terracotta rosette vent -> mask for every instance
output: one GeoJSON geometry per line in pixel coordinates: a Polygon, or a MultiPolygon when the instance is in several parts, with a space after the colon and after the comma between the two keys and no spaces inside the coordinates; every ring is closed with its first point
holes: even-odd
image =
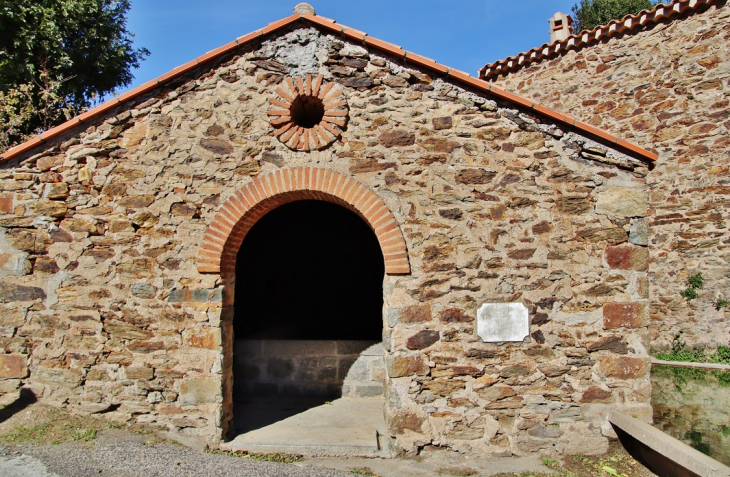
{"type": "Polygon", "coordinates": [[[348,106],[342,90],[336,83],[324,81],[321,75],[313,76],[308,74],[304,77],[288,78],[275,89],[276,95],[268,100],[273,107],[268,111],[275,136],[290,149],[300,151],[322,150],[336,140],[342,132],[347,122],[348,114],[348,106]]]}

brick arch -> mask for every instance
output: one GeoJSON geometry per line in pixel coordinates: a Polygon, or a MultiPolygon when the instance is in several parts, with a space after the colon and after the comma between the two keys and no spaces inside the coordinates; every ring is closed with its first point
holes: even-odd
{"type": "Polygon", "coordinates": [[[410,274],[410,268],[405,240],[396,219],[385,203],[372,191],[362,183],[333,170],[316,167],[298,167],[284,169],[258,176],[251,182],[236,192],[223,204],[206,231],[199,251],[198,272],[227,275],[234,273],[237,253],[247,233],[256,222],[267,213],[280,205],[299,200],[323,200],[343,206],[359,215],[375,233],[384,257],[386,275],[410,274]]]}

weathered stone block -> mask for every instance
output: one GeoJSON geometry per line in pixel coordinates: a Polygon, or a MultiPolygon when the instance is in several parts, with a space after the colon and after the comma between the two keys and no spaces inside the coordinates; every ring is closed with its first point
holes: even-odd
{"type": "Polygon", "coordinates": [[[397,435],[402,434],[407,430],[415,432],[421,432],[426,421],[426,416],[421,416],[412,411],[396,411],[389,420],[389,427],[390,431],[397,435]]]}
{"type": "Polygon", "coordinates": [[[388,376],[392,378],[416,375],[426,375],[428,371],[428,365],[422,354],[397,354],[395,355],[388,355],[386,358],[386,367],[388,376]]]}
{"type": "Polygon", "coordinates": [[[0,212],[9,214],[13,212],[14,198],[14,194],[8,193],[2,192],[4,193],[0,193],[0,212]]]}
{"type": "Polygon", "coordinates": [[[512,387],[506,386],[491,386],[481,389],[477,393],[480,397],[490,402],[501,400],[506,398],[511,397],[516,395],[516,391],[512,387]]]}
{"type": "Polygon", "coordinates": [[[626,246],[612,247],[607,248],[605,253],[606,261],[610,268],[628,270],[646,271],[648,267],[649,254],[648,249],[644,247],[626,246]]]}
{"type": "Polygon", "coordinates": [[[138,379],[149,380],[153,379],[154,375],[154,369],[150,367],[144,366],[128,366],[123,368],[126,379],[138,379]]]}
{"type": "Polygon", "coordinates": [[[496,172],[483,169],[467,169],[459,172],[455,177],[455,181],[460,184],[471,185],[475,185],[486,184],[492,181],[497,174],[496,172]]]}
{"type": "Polygon", "coordinates": [[[183,332],[183,343],[191,347],[207,349],[220,349],[221,345],[220,333],[216,330],[206,329],[190,329],[183,332]]]}
{"type": "Polygon", "coordinates": [[[646,217],[648,210],[648,195],[645,189],[639,188],[616,187],[607,189],[598,193],[596,200],[596,213],[603,214],[614,217],[646,217]]]}
{"type": "Polygon", "coordinates": [[[48,200],[39,200],[31,206],[34,211],[39,215],[43,215],[53,217],[64,217],[68,209],[67,204],[64,202],[48,200]]]}
{"type": "Polygon", "coordinates": [[[36,167],[42,172],[44,172],[63,164],[65,158],[63,154],[52,156],[47,156],[39,158],[36,163],[36,167]]]}
{"type": "Polygon", "coordinates": [[[453,124],[452,117],[448,116],[449,117],[443,117],[435,118],[431,121],[435,130],[451,129],[453,124]]]}
{"type": "Polygon", "coordinates": [[[629,239],[630,243],[641,246],[647,246],[649,243],[648,235],[649,237],[648,225],[648,221],[644,218],[635,218],[632,222],[630,229],[629,235],[629,239]]]}
{"type": "Polygon", "coordinates": [[[451,308],[443,310],[439,313],[439,318],[442,322],[447,323],[466,323],[475,321],[475,318],[464,312],[464,310],[457,308],[451,308]]]}
{"type": "Polygon", "coordinates": [[[638,379],[646,376],[650,371],[651,363],[649,358],[634,358],[626,356],[602,356],[598,358],[600,368],[604,376],[622,379],[638,379]]]}
{"type": "Polygon", "coordinates": [[[220,379],[212,377],[201,377],[199,378],[193,378],[184,380],[180,385],[179,401],[181,406],[194,406],[209,403],[216,403],[222,400],[222,393],[220,379]]]}
{"type": "Polygon", "coordinates": [[[147,207],[154,202],[156,196],[152,195],[134,195],[130,196],[125,196],[119,200],[118,204],[122,207],[135,209],[147,207]]]}
{"type": "Polygon", "coordinates": [[[55,260],[47,256],[38,256],[34,262],[33,271],[52,274],[56,273],[60,270],[55,260]]]}
{"type": "Polygon", "coordinates": [[[588,352],[593,352],[603,350],[607,350],[619,354],[628,354],[628,346],[625,340],[620,335],[610,335],[591,342],[587,344],[586,348],[588,352]]]}
{"type": "Polygon", "coordinates": [[[139,298],[146,299],[154,299],[156,292],[156,287],[148,284],[133,284],[130,288],[132,295],[139,298]]]}
{"type": "Polygon", "coordinates": [[[126,184],[119,182],[114,182],[105,185],[101,190],[101,194],[113,197],[122,197],[126,195],[127,188],[126,184]]]}
{"type": "Polygon", "coordinates": [[[389,327],[393,327],[400,323],[419,323],[426,322],[431,320],[431,307],[429,303],[421,305],[414,305],[409,307],[399,308],[387,308],[386,313],[386,321],[389,327]]]}
{"type": "Polygon", "coordinates": [[[127,349],[132,352],[137,353],[150,353],[156,351],[164,350],[166,346],[164,342],[160,341],[140,340],[135,340],[127,344],[127,349]]]}
{"type": "Polygon", "coordinates": [[[4,355],[0,355],[0,378],[7,379],[16,379],[28,377],[27,357],[19,354],[6,354],[4,355]]]}
{"type": "Polygon", "coordinates": [[[397,130],[388,131],[381,134],[379,139],[381,144],[386,147],[398,147],[407,146],[415,144],[415,134],[411,131],[396,129],[397,130]]]}
{"type": "Polygon", "coordinates": [[[596,386],[591,386],[585,390],[582,394],[581,398],[581,402],[585,403],[604,402],[613,402],[613,396],[611,390],[605,390],[596,386]]]}
{"type": "Polygon", "coordinates": [[[148,278],[152,277],[154,269],[156,268],[156,263],[154,259],[148,258],[138,258],[130,261],[121,263],[116,268],[118,274],[131,278],[148,278]]]}
{"type": "Polygon", "coordinates": [[[413,350],[418,350],[426,348],[430,346],[439,341],[440,335],[438,331],[434,330],[421,330],[414,335],[408,338],[406,342],[406,348],[413,350]]]}
{"type": "Polygon", "coordinates": [[[36,287],[11,284],[0,282],[0,303],[16,302],[23,301],[33,301],[38,299],[42,300],[46,300],[46,293],[42,288],[36,287]]]}
{"type": "Polygon", "coordinates": [[[426,381],[423,385],[423,389],[431,391],[433,394],[441,396],[448,396],[455,392],[466,389],[466,382],[458,379],[451,379],[439,378],[430,381],[426,381]]]}
{"type": "Polygon", "coordinates": [[[628,328],[636,328],[648,325],[648,308],[646,303],[608,303],[603,306],[603,323],[604,329],[612,329],[621,327],[628,328]]]}
{"type": "Polygon", "coordinates": [[[57,200],[63,200],[69,197],[69,187],[67,183],[61,182],[55,183],[50,183],[46,186],[45,191],[45,195],[48,199],[57,200]]]}

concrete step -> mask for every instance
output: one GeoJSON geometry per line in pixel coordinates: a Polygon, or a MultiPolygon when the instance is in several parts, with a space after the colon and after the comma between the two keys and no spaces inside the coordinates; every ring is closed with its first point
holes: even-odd
{"type": "Polygon", "coordinates": [[[355,398],[345,397],[311,409],[262,428],[247,432],[222,445],[221,449],[233,451],[268,452],[280,452],[301,454],[309,456],[346,456],[369,457],[389,457],[384,417],[384,398],[355,398]]]}

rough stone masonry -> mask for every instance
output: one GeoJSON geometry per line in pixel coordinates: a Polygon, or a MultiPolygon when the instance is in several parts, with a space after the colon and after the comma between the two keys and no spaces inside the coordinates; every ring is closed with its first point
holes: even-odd
{"type": "Polygon", "coordinates": [[[537,452],[602,452],[612,432],[604,416],[613,408],[651,420],[648,342],[648,250],[640,232],[648,212],[647,164],[551,123],[534,113],[490,97],[303,24],[296,24],[228,54],[0,166],[0,390],[11,400],[20,387],[29,388],[44,401],[84,413],[103,413],[109,419],[150,423],[215,445],[225,438],[232,411],[232,306],[234,277],[200,263],[205,237],[232,225],[227,210],[239,210],[243,221],[252,221],[285,200],[316,196],[356,210],[366,221],[367,207],[334,184],[357,184],[349,190],[382,202],[395,222],[383,227],[374,216],[371,224],[387,250],[390,236],[404,239],[408,257],[384,275],[383,344],[386,367],[384,412],[395,449],[412,453],[428,445],[491,455],[519,455],[537,452]],[[330,145],[303,148],[305,138],[287,143],[271,123],[272,102],[308,84],[307,73],[340,91],[348,112],[334,133],[319,122],[330,145]],[[520,303],[529,311],[529,334],[523,341],[486,343],[477,334],[477,308],[486,303],[520,303]],[[257,204],[243,204],[244,188],[257,204]]]}
{"type": "Polygon", "coordinates": [[[730,8],[724,0],[711,5],[600,43],[569,52],[556,58],[534,62],[530,66],[489,80],[509,90],[582,118],[591,124],[628,138],[659,153],[657,167],[649,175],[649,215],[645,224],[638,224],[634,231],[648,247],[651,296],[650,319],[651,346],[658,349],[668,349],[675,334],[684,330],[683,340],[694,346],[713,348],[730,344],[730,308],[716,307],[717,300],[730,297],[730,235],[728,231],[730,146],[730,8]],[[688,277],[701,272],[706,282],[698,299],[688,303],[680,294],[687,286],[688,277]]]}

